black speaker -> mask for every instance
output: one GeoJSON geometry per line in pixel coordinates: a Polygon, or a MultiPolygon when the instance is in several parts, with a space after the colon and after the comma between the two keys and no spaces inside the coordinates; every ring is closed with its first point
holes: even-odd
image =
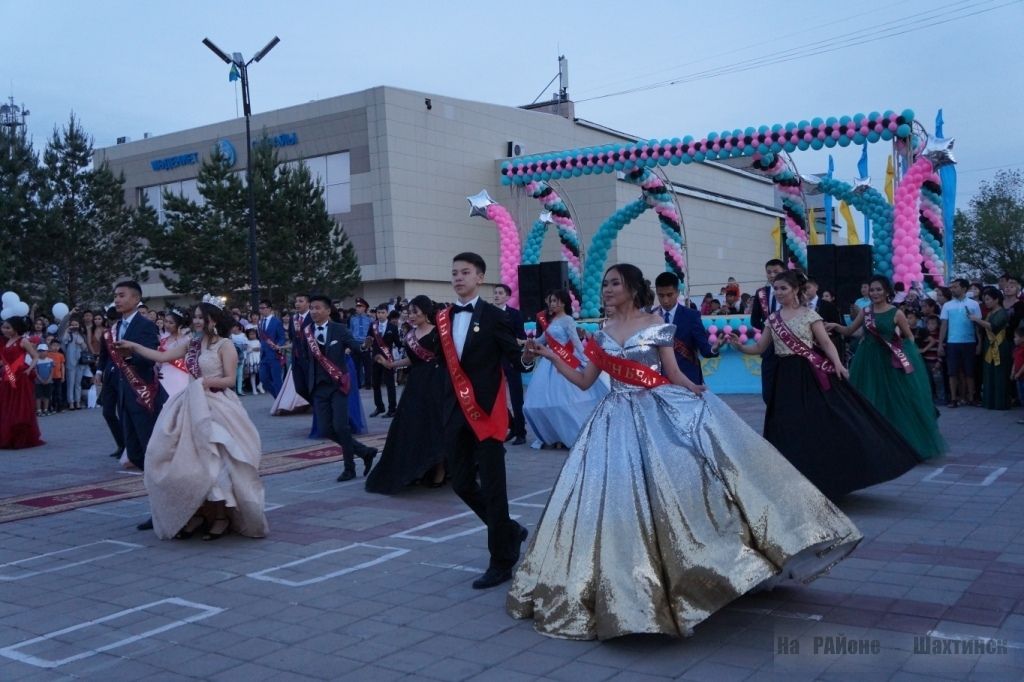
{"type": "Polygon", "coordinates": [[[819,292],[827,290],[836,293],[836,255],[837,247],[833,245],[814,245],[807,247],[808,275],[818,283],[819,292]]]}
{"type": "Polygon", "coordinates": [[[843,312],[848,311],[850,307],[860,296],[860,287],[862,283],[868,282],[873,275],[872,254],[872,247],[868,245],[839,246],[836,250],[835,275],[836,285],[834,292],[837,298],[837,304],[843,312]]]}
{"type": "Polygon", "coordinates": [[[568,289],[569,284],[567,263],[560,261],[549,261],[534,265],[521,265],[518,270],[519,284],[519,308],[525,321],[534,321],[536,313],[545,308],[545,295],[553,289],[568,289]]]}

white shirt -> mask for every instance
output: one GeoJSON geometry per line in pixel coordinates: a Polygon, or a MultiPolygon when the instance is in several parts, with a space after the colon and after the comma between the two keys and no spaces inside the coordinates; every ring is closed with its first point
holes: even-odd
{"type": "MultiPolygon", "coordinates": [[[[472,313],[459,313],[452,316],[452,337],[455,344],[458,356],[461,359],[469,328],[473,317],[472,313]]],[[[459,305],[473,305],[475,311],[480,304],[480,297],[478,296],[466,302],[459,301],[459,305]]]]}
{"type": "Polygon", "coordinates": [[[812,310],[815,310],[819,300],[819,296],[815,296],[815,297],[807,302],[807,307],[812,310]]]}
{"type": "Polygon", "coordinates": [[[317,324],[314,320],[313,324],[314,330],[313,328],[314,339],[319,343],[321,342],[320,335],[323,334],[323,339],[322,343],[326,345],[328,334],[328,330],[327,326],[330,320],[324,322],[321,324],[317,324]]]}
{"type": "Polygon", "coordinates": [[[658,311],[659,316],[664,320],[667,314],[668,318],[667,323],[671,323],[675,316],[676,310],[679,306],[678,302],[673,308],[667,310],[659,306],[658,311]]]}
{"type": "Polygon", "coordinates": [[[121,340],[122,334],[126,332],[131,323],[131,322],[138,313],[135,311],[125,318],[124,316],[118,324],[117,335],[117,340],[121,340]]]}
{"type": "Polygon", "coordinates": [[[262,330],[266,331],[270,319],[274,317],[273,313],[261,318],[260,327],[262,330]]]}

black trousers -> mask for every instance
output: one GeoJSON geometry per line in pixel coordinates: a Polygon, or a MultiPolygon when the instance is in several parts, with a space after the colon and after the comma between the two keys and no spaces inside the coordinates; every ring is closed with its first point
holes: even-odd
{"type": "Polygon", "coordinates": [[[480,442],[457,407],[444,429],[444,446],[447,453],[447,467],[453,490],[486,525],[491,567],[500,569],[511,568],[515,561],[519,541],[518,537],[520,526],[509,517],[506,483],[505,450],[503,443],[492,438],[480,442]]]}
{"type": "Polygon", "coordinates": [[[343,450],[344,471],[354,471],[354,456],[363,454],[368,448],[353,437],[348,414],[348,397],[338,389],[335,384],[321,381],[314,386],[312,393],[312,403],[318,427],[322,435],[338,444],[343,450]]]}
{"type": "Polygon", "coordinates": [[[124,401],[136,399],[129,391],[129,395],[122,396],[119,410],[121,423],[123,428],[124,447],[127,451],[127,457],[131,463],[140,469],[144,469],[146,449],[157,419],[158,408],[151,413],[140,405],[127,406],[124,401]]]}
{"type": "Polygon", "coordinates": [[[761,372],[762,397],[765,404],[767,405],[774,386],[776,373],[778,362],[778,358],[774,350],[774,346],[770,344],[762,355],[761,372]]]}
{"type": "Polygon", "coordinates": [[[374,362],[372,368],[372,381],[374,401],[377,410],[382,411],[385,409],[381,391],[381,384],[385,384],[387,391],[388,405],[387,412],[393,412],[396,408],[396,391],[394,371],[389,369],[378,363],[374,362]]]}
{"type": "Polygon", "coordinates": [[[97,400],[102,409],[102,414],[115,441],[116,446],[119,453],[123,451],[125,447],[124,442],[124,430],[118,415],[117,407],[118,403],[118,397],[116,388],[112,381],[109,380],[102,383],[100,393],[97,400]]]}
{"type": "Polygon", "coordinates": [[[523,409],[524,397],[522,375],[520,370],[508,363],[502,363],[508,385],[511,404],[512,417],[510,428],[512,435],[518,437],[525,437],[526,433],[525,419],[523,409]]]}

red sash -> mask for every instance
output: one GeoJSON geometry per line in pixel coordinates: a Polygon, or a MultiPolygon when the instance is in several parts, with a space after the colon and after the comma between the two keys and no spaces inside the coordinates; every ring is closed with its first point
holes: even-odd
{"type": "MultiPolygon", "coordinates": [[[[13,366],[8,363],[0,362],[0,365],[3,369],[4,378],[10,385],[12,389],[16,387],[17,381],[16,373],[24,364],[24,354],[22,353],[17,358],[13,366]]],[[[18,346],[20,348],[20,336],[18,346]]]]}
{"type": "Polygon", "coordinates": [[[410,330],[407,334],[404,341],[406,347],[424,362],[432,362],[436,360],[436,354],[425,348],[421,345],[416,337],[415,330],[410,330]]]}
{"type": "MultiPolygon", "coordinates": [[[[179,358],[164,364],[170,364],[182,371],[191,373],[189,369],[185,358],[179,358]]],[[[169,349],[167,342],[171,337],[168,336],[162,339],[158,348],[161,351],[165,351],[169,349]]],[[[197,377],[199,375],[193,375],[197,377]]]]}
{"type": "Polygon", "coordinates": [[[350,377],[324,355],[321,351],[314,337],[312,324],[305,328],[305,337],[310,353],[317,361],[324,370],[338,385],[342,393],[348,395],[350,388],[350,377]]]}
{"type": "Polygon", "coordinates": [[[189,373],[193,378],[197,379],[201,377],[201,370],[199,364],[199,356],[201,352],[202,337],[200,336],[193,339],[189,342],[185,357],[183,359],[184,366],[183,370],[189,373]]]}
{"type": "Polygon", "coordinates": [[[109,356],[114,364],[135,394],[137,402],[145,408],[150,413],[154,412],[156,395],[156,385],[149,385],[142,381],[137,372],[129,365],[115,348],[112,331],[109,329],[104,332],[104,340],[109,356]]]}
{"type": "Polygon", "coordinates": [[[261,327],[257,323],[257,330],[260,340],[265,343],[274,351],[278,358],[279,362],[283,365],[285,364],[285,358],[284,351],[270,339],[261,327]]]}
{"type": "Polygon", "coordinates": [[[697,364],[696,356],[693,350],[692,350],[677,338],[673,338],[673,350],[680,355],[686,360],[694,364],[697,364]]]}
{"type": "Polygon", "coordinates": [[[370,332],[374,343],[380,351],[387,361],[391,362],[392,360],[390,349],[385,346],[381,337],[377,330],[377,322],[372,322],[370,328],[370,332]]]}
{"type": "Polygon", "coordinates": [[[865,329],[870,333],[889,351],[891,360],[893,367],[908,374],[913,372],[914,369],[909,360],[902,346],[902,339],[899,337],[892,341],[885,339],[877,328],[873,307],[869,305],[864,311],[864,321],[865,329]]]}
{"type": "Polygon", "coordinates": [[[582,363],[574,354],[574,348],[571,342],[561,343],[551,335],[546,334],[546,330],[550,328],[546,323],[545,328],[545,343],[554,353],[573,369],[578,369],[582,363]]]}
{"type": "Polygon", "coordinates": [[[595,365],[618,381],[631,385],[648,389],[670,384],[671,382],[658,372],[645,365],[628,359],[611,356],[603,350],[595,339],[591,337],[585,346],[585,354],[595,365]]]}
{"type": "Polygon", "coordinates": [[[832,385],[828,375],[836,373],[834,365],[817,350],[806,345],[788,326],[782,318],[781,311],[771,314],[766,321],[777,338],[796,355],[800,356],[809,362],[814,372],[815,377],[823,391],[828,391],[832,385]]]}
{"type": "Polygon", "coordinates": [[[460,408],[477,438],[481,441],[492,438],[503,442],[508,430],[508,412],[505,398],[506,392],[506,381],[503,371],[497,394],[490,414],[486,413],[477,403],[472,384],[462,368],[460,363],[452,334],[450,308],[437,313],[437,328],[447,367],[460,408]]]}
{"type": "Polygon", "coordinates": [[[769,300],[767,287],[758,288],[758,296],[765,318],[772,314],[772,312],[769,307],[769,300]]]}
{"type": "Polygon", "coordinates": [[[545,312],[541,311],[536,314],[535,318],[540,332],[540,333],[544,333],[549,325],[549,321],[545,312]]]}

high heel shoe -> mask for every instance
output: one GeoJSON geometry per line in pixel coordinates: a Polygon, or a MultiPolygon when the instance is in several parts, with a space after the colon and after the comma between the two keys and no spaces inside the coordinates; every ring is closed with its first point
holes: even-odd
{"type": "Polygon", "coordinates": [[[202,539],[205,541],[211,541],[216,540],[224,536],[230,528],[230,520],[226,517],[219,517],[212,522],[204,535],[202,539]]]}
{"type": "Polygon", "coordinates": [[[193,516],[179,532],[175,535],[175,539],[187,539],[193,536],[195,532],[201,528],[205,524],[205,519],[198,514],[193,516]]]}

